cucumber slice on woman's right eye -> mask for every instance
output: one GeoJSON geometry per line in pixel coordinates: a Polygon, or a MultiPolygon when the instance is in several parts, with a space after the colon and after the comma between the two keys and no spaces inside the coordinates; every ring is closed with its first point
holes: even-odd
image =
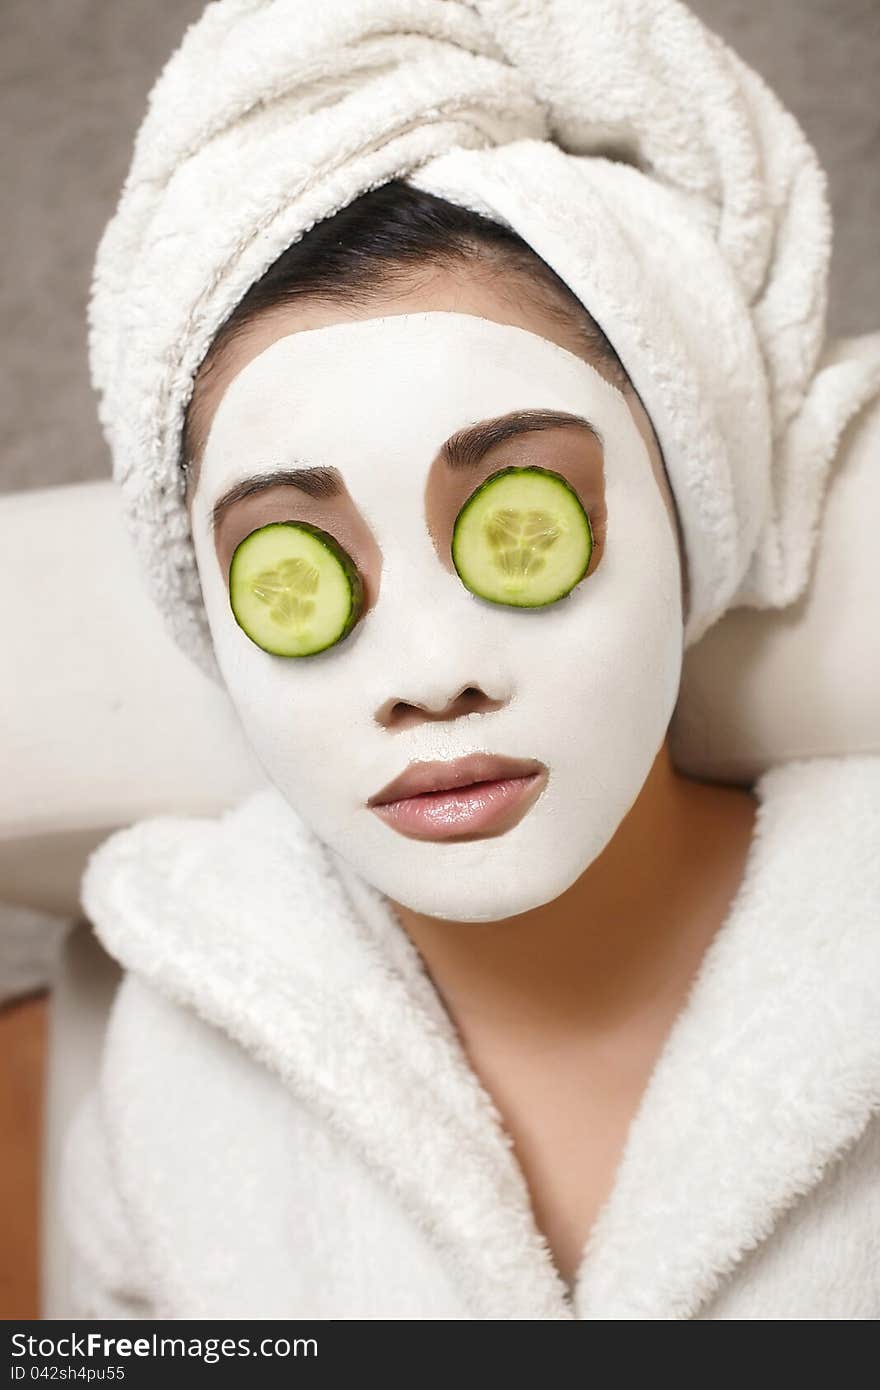
{"type": "Polygon", "coordinates": [[[576,491],[561,474],[535,466],[505,468],[488,477],[469,497],[459,512],[452,532],[452,561],[463,583],[477,596],[497,603],[525,607],[537,607],[552,603],[567,594],[586,574],[594,546],[591,523],[576,491]]]}
{"type": "Polygon", "coordinates": [[[363,605],[363,584],[358,570],[348,554],[331,535],[308,522],[288,521],[267,524],[246,536],[235,549],[229,569],[230,602],[235,619],[252,641],[273,655],[302,657],[317,654],[344,638],[358,619],[363,605]]]}

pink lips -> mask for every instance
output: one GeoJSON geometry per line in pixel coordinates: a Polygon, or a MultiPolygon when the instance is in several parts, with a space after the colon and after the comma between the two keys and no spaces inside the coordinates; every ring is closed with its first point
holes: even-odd
{"type": "Polygon", "coordinates": [[[502,833],[519,822],[546,785],[548,770],[543,763],[480,753],[449,762],[415,762],[366,803],[382,819],[400,833],[411,838],[433,840],[478,838],[502,833]]]}

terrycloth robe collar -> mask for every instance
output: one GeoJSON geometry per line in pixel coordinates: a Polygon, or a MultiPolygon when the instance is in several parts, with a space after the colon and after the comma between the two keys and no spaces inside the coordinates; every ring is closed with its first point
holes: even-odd
{"type": "Polygon", "coordinates": [[[808,759],[772,768],[754,785],[759,809],[743,880],[661,1052],[628,1133],[615,1184],[592,1229],[571,1297],[536,1224],[527,1187],[499,1113],[471,1067],[418,954],[385,899],[313,835],[273,786],[260,790],[217,818],[160,816],[116,833],[92,854],[82,881],[82,905],[107,951],[160,992],[219,1028],[277,1075],[282,1084],[327,1119],[429,1235],[474,1317],[486,1319],[679,1319],[696,1317],[737,1263],[820,1178],[830,1160],[858,1138],[880,1099],[880,758],[808,759]]]}

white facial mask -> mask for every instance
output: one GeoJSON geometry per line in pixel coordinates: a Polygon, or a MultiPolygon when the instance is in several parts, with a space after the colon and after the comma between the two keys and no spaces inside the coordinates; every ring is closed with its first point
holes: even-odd
{"type": "MultiPolygon", "coordinates": [[[[623,396],[586,362],[538,334],[465,313],[434,311],[354,321],[291,334],[276,341],[244,367],[225,392],[212,423],[193,507],[193,535],[206,608],[220,669],[249,741],[269,778],[332,851],[381,892],[414,910],[450,920],[496,921],[551,901],[571,885],[604,848],[640,792],[667,730],[677,697],[682,663],[681,575],[677,543],[648,452],[623,396]],[[532,407],[585,415],[603,439],[607,535],[602,561],[566,597],[539,610],[526,610],[479,599],[441,561],[426,520],[425,487],[431,461],[450,434],[477,421],[532,407]],[[379,598],[347,638],[315,657],[270,656],[235,621],[209,526],[211,507],[225,490],[251,473],[308,465],[337,466],[382,555],[379,598]],[[504,833],[463,841],[426,841],[404,837],[369,809],[365,802],[415,760],[453,760],[476,751],[544,761],[550,770],[544,789],[522,819],[504,833]],[[495,709],[390,729],[376,722],[376,712],[398,700],[435,713],[470,685],[501,704],[495,709]]],[[[297,519],[293,492],[275,519],[297,519]]]]}

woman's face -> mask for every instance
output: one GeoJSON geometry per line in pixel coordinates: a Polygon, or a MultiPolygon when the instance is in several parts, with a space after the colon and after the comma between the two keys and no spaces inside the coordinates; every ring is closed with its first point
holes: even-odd
{"type": "Polygon", "coordinates": [[[239,345],[216,396],[191,509],[194,544],[217,661],[250,743],[271,781],[328,846],[382,893],[416,911],[449,920],[500,920],[548,902],[565,891],[603,850],[639,793],[665,735],[678,693],[682,656],[682,580],[672,501],[649,425],[636,397],[613,387],[551,316],[503,301],[487,286],[438,278],[432,287],[346,317],[341,309],[296,307],[275,314],[239,345]],[[590,518],[594,545],[585,575],[564,597],[528,609],[479,597],[461,579],[452,560],[452,525],[473,490],[501,469],[529,465],[562,475],[590,518]],[[356,567],[363,589],[362,615],[348,635],[314,656],[278,656],[259,647],[235,618],[230,601],[229,568],[235,547],[260,527],[282,521],[303,521],[331,535],[356,567]],[[374,799],[409,768],[455,789],[393,798],[383,809],[374,799]],[[258,475],[260,487],[237,487],[258,475]]]}

